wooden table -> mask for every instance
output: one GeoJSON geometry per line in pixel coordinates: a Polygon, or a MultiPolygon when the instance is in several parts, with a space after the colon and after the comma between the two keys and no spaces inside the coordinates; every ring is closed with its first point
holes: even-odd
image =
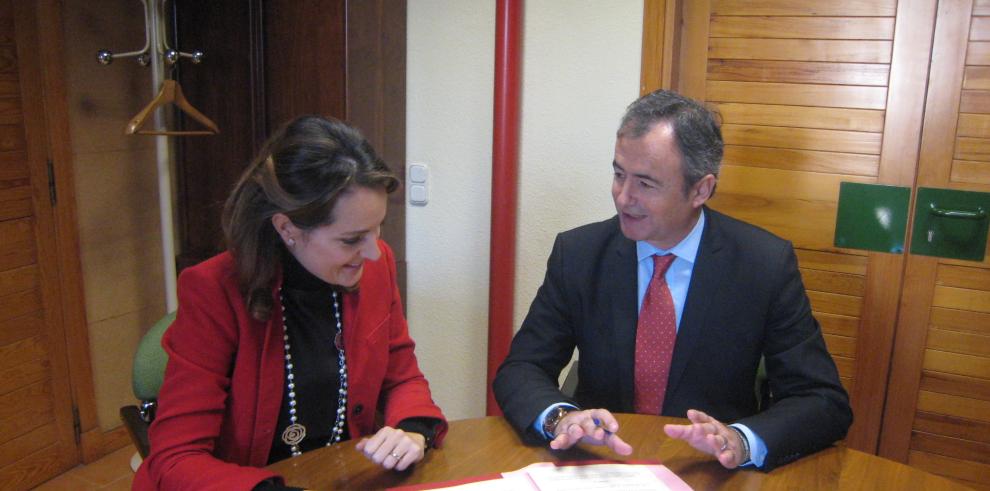
{"type": "Polygon", "coordinates": [[[546,446],[526,446],[505,420],[499,416],[453,421],[442,448],[429,451],[425,459],[410,470],[403,472],[387,471],[375,465],[354,449],[356,440],[314,451],[274,464],[270,468],[285,477],[287,484],[316,490],[331,489],[371,490],[412,484],[438,482],[516,470],[529,464],[539,462],[610,459],[617,460],[639,459],[656,460],[665,465],[695,489],[826,489],[969,489],[952,481],[909,466],[844,447],[832,447],[767,473],[754,470],[726,470],[711,457],[695,450],[682,441],[670,439],[662,432],[665,423],[684,423],[683,419],[627,414],[617,414],[621,427],[619,434],[635,449],[630,457],[621,457],[602,447],[582,446],[565,451],[552,451],[546,446]]]}

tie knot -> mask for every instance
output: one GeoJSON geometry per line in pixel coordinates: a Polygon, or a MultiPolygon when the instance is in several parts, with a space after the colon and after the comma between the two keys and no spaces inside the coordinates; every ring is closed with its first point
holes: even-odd
{"type": "Polygon", "coordinates": [[[653,255],[654,265],[654,272],[653,277],[655,278],[663,276],[669,268],[676,256],[673,254],[667,254],[663,255],[653,255]]]}

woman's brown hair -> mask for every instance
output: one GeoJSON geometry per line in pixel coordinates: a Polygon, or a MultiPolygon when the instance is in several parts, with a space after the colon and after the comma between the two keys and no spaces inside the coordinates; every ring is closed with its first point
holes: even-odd
{"type": "Polygon", "coordinates": [[[338,198],[352,185],[394,191],[399,185],[398,179],[359,132],[341,121],[314,116],[303,116],[285,124],[269,138],[258,155],[242,175],[226,201],[222,221],[227,248],[233,255],[237,268],[240,291],[252,316],[261,321],[270,317],[274,300],[272,289],[279,268],[281,241],[270,219],[277,213],[285,214],[297,227],[307,230],[334,222],[333,211],[338,198]]]}

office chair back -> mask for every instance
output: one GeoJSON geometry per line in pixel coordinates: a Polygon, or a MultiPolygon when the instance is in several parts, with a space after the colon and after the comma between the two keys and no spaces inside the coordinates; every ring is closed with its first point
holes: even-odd
{"type": "Polygon", "coordinates": [[[131,405],[120,408],[120,414],[134,444],[142,458],[146,457],[150,449],[147,433],[150,424],[154,418],[158,393],[161,387],[168,358],[161,344],[162,335],[175,319],[175,312],[166,315],[156,322],[139,343],[132,367],[132,389],[135,396],[140,402],[140,406],[131,405]]]}

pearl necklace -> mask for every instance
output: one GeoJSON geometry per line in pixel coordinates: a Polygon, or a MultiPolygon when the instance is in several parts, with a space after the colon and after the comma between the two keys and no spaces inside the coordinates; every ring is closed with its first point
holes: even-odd
{"type": "MultiPolygon", "coordinates": [[[[285,313],[285,301],[280,287],[279,294],[283,309],[283,337],[286,363],[285,368],[286,372],[290,423],[282,433],[282,441],[291,448],[292,457],[300,456],[302,452],[299,445],[306,436],[306,427],[297,422],[294,375],[291,355],[287,321],[285,313]]],[[[326,446],[329,446],[340,441],[343,432],[346,416],[347,384],[347,374],[346,361],[342,337],[342,327],[341,314],[338,302],[338,293],[333,291],[333,308],[336,324],[336,334],[334,338],[334,343],[338,351],[338,360],[340,380],[336,419],[326,446]]]]}

